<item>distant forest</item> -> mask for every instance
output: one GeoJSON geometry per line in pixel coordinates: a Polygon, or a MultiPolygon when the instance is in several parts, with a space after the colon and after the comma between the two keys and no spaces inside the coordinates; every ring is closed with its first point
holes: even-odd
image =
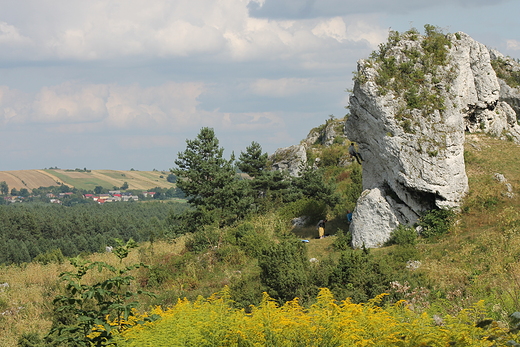
{"type": "Polygon", "coordinates": [[[106,246],[115,246],[115,239],[127,240],[131,238],[137,241],[153,241],[158,238],[163,238],[165,233],[175,224],[175,216],[190,208],[188,204],[176,202],[148,202],[144,203],[120,202],[111,204],[100,205],[96,204],[77,204],[69,207],[55,204],[38,203],[22,204],[13,204],[0,206],[0,263],[20,263],[34,261],[45,263],[53,261],[61,261],[68,257],[72,257],[84,252],[89,253],[104,251],[106,246]]]}

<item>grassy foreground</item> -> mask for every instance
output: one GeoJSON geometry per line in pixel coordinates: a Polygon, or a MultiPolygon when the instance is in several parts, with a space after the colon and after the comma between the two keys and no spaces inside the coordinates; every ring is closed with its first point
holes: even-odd
{"type": "MultiPolygon", "coordinates": [[[[157,299],[142,298],[140,311],[143,315],[158,304],[165,313],[164,325],[169,323],[168,315],[178,309],[189,309],[194,319],[206,308],[211,311],[204,313],[236,328],[234,338],[242,331],[246,340],[251,333],[259,339],[246,345],[253,345],[270,338],[279,339],[285,338],[284,331],[295,336],[313,338],[316,343],[330,334],[335,335],[342,319],[359,328],[358,335],[351,331],[348,339],[356,338],[360,345],[370,345],[369,327],[377,323],[372,333],[388,333],[385,338],[397,339],[394,345],[412,346],[398,339],[406,330],[409,337],[416,336],[417,345],[448,345],[442,341],[459,341],[459,345],[490,346],[486,337],[495,336],[497,345],[505,344],[503,333],[512,327],[509,315],[520,309],[520,200],[518,193],[520,178],[520,146],[485,136],[473,135],[467,137],[466,158],[470,189],[455,224],[448,234],[429,240],[422,239],[411,249],[397,245],[371,250],[374,256],[381,259],[397,259],[416,261],[417,267],[409,270],[424,280],[420,284],[396,283],[393,289],[404,298],[411,312],[403,310],[403,304],[390,303],[383,311],[367,304],[348,304],[342,296],[320,305],[320,298],[331,298],[324,291],[305,309],[293,302],[281,307],[272,306],[266,296],[256,305],[255,316],[246,322],[257,322],[251,326],[244,326],[245,312],[217,304],[226,297],[220,291],[227,285],[234,287],[242,280],[244,291],[254,285],[259,272],[257,261],[240,250],[231,252],[232,248],[210,250],[193,255],[186,246],[189,237],[184,236],[172,242],[157,242],[143,245],[126,259],[128,263],[143,262],[152,266],[153,271],[145,273],[137,269],[135,288],[144,287],[157,293],[157,299]],[[495,323],[480,330],[474,324],[486,318],[492,319],[495,323]],[[434,316],[440,317],[445,325],[434,325],[434,316]],[[329,315],[330,325],[326,326],[320,315],[329,315]],[[343,311],[358,312],[358,316],[345,316],[343,311]],[[208,300],[196,298],[200,295],[209,299],[213,293],[221,293],[208,300]],[[464,344],[466,337],[471,338],[474,344],[464,344]],[[262,329],[268,323],[273,325],[271,330],[262,329]],[[178,298],[189,298],[177,306],[178,298]],[[429,335],[431,340],[419,340],[420,333],[426,339],[429,335]],[[324,336],[311,335],[322,331],[324,336]],[[267,311],[272,320],[266,318],[267,311]]],[[[68,264],[46,264],[31,263],[20,266],[0,266],[0,283],[8,282],[10,287],[0,289],[0,346],[14,347],[23,332],[48,332],[52,319],[51,300],[60,293],[58,273],[72,269],[68,264]]],[[[247,222],[257,229],[266,231],[265,238],[274,240],[278,233],[293,232],[310,241],[306,244],[308,257],[323,261],[328,257],[339,258],[339,251],[331,247],[337,237],[333,236],[320,240],[312,238],[315,232],[312,227],[293,231],[275,214],[268,214],[247,222]]],[[[117,260],[110,254],[94,254],[89,259],[113,263],[117,260]]],[[[201,318],[200,324],[216,328],[201,338],[209,339],[219,326],[201,318]]],[[[291,337],[298,341],[310,342],[302,338],[291,337]]],[[[143,331],[132,337],[137,338],[143,331]]]]}
{"type": "Polygon", "coordinates": [[[161,320],[127,329],[119,338],[119,346],[137,347],[146,346],[160,347],[173,346],[312,346],[487,346],[505,345],[513,338],[517,338],[516,334],[509,334],[507,327],[494,322],[481,326],[485,311],[482,302],[461,311],[455,316],[450,316],[433,318],[425,314],[419,314],[409,309],[404,301],[388,306],[384,309],[379,306],[384,294],[377,297],[364,304],[354,304],[349,299],[337,302],[331,292],[325,288],[321,289],[315,304],[308,308],[302,307],[296,298],[279,307],[266,293],[260,305],[252,307],[250,313],[235,309],[230,301],[229,289],[225,289],[205,300],[201,298],[193,302],[180,299],[176,305],[166,310],[157,307],[151,313],[161,315],[161,320]]]}

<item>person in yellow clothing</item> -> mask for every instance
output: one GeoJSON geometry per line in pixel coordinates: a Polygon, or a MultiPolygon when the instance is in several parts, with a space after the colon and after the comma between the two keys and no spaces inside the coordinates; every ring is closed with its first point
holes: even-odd
{"type": "Polygon", "coordinates": [[[327,221],[328,220],[324,219],[318,222],[317,227],[320,239],[323,239],[325,234],[325,225],[327,221]]]}

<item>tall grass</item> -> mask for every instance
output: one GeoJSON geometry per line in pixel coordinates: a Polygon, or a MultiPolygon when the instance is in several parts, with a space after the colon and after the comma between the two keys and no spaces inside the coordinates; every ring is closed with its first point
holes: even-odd
{"type": "MultiPolygon", "coordinates": [[[[509,314],[520,310],[520,201],[518,193],[520,177],[520,161],[512,159],[520,156],[520,146],[483,135],[467,136],[466,161],[470,190],[450,231],[433,242],[423,242],[419,239],[417,245],[395,245],[373,250],[374,263],[414,260],[421,264],[417,269],[408,269],[402,266],[402,274],[410,283],[400,282],[402,293],[391,293],[395,298],[398,294],[406,299],[419,301],[418,311],[444,315],[456,315],[482,300],[488,316],[507,324],[509,314]],[[504,195],[507,190],[505,183],[510,183],[515,195],[511,198],[504,195]],[[494,177],[495,172],[504,175],[508,182],[499,182],[494,177]]],[[[292,232],[289,223],[274,212],[245,221],[242,225],[214,230],[222,242],[215,247],[199,252],[190,252],[186,246],[193,242],[190,236],[184,236],[172,242],[159,242],[144,244],[126,259],[130,264],[141,262],[151,265],[150,270],[139,270],[136,275],[138,285],[157,293],[159,298],[152,300],[143,298],[141,310],[145,311],[155,304],[165,308],[175,304],[178,298],[186,297],[194,302],[199,294],[206,298],[229,284],[233,293],[242,295],[236,299],[242,303],[261,301],[258,263],[252,255],[262,251],[262,245],[277,241],[277,236],[292,232]]],[[[14,347],[21,333],[34,332],[44,333],[51,327],[51,301],[60,291],[57,281],[59,273],[73,269],[68,263],[43,265],[32,263],[19,266],[0,266],[0,283],[9,282],[9,288],[0,289],[0,346],[14,347]]],[[[315,233],[314,225],[296,231],[301,238],[309,238],[307,249],[309,258],[321,260],[339,258],[339,252],[332,247],[334,236],[319,240],[312,238],[315,233]]],[[[327,233],[334,234],[338,228],[347,230],[341,216],[328,222],[327,233]]],[[[112,254],[93,254],[88,259],[114,264],[117,260],[112,254]]],[[[101,280],[103,275],[93,273],[90,281],[101,280]]]]}

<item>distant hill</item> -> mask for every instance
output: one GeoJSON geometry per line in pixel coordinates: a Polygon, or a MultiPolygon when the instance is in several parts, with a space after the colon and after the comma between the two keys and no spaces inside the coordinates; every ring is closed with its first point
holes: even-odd
{"type": "Polygon", "coordinates": [[[63,184],[80,189],[93,190],[96,186],[100,186],[111,189],[115,186],[120,188],[126,181],[128,184],[128,189],[145,190],[156,187],[167,188],[175,187],[175,184],[167,181],[168,171],[132,171],[110,170],[73,170],[51,169],[43,170],[28,170],[0,171],[0,182],[5,181],[8,185],[10,190],[14,188],[18,190],[25,188],[30,190],[35,188],[61,185],[63,184]]]}

